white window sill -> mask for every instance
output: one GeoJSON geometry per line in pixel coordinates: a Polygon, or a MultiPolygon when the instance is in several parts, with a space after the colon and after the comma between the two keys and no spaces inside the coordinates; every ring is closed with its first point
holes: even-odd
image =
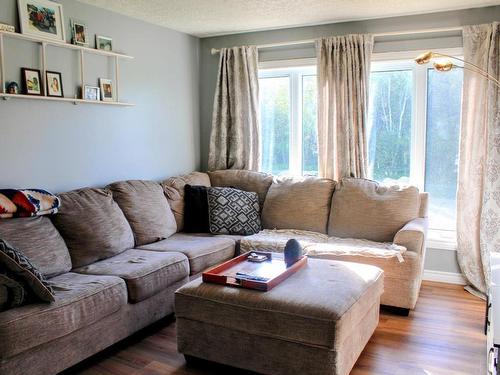
{"type": "Polygon", "coordinates": [[[437,230],[429,229],[428,233],[427,244],[427,248],[437,249],[441,250],[445,250],[456,251],[457,247],[456,236],[456,232],[454,231],[437,230]]]}

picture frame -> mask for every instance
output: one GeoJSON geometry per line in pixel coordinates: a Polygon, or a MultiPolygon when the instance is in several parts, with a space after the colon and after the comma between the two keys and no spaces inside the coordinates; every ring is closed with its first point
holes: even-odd
{"type": "Polygon", "coordinates": [[[114,100],[113,88],[113,84],[112,80],[103,78],[99,78],[99,83],[101,94],[101,100],[107,102],[115,101],[114,100]]]}
{"type": "Polygon", "coordinates": [[[50,97],[64,97],[63,89],[62,76],[60,72],[48,71],[46,71],[46,80],[47,96],[50,97]]]}
{"type": "Polygon", "coordinates": [[[89,46],[89,37],[88,29],[85,23],[75,19],[71,19],[70,23],[71,27],[72,39],[72,44],[87,47],[89,46]]]}
{"type": "Polygon", "coordinates": [[[92,86],[86,85],[83,87],[82,98],[82,99],[90,101],[100,101],[100,89],[101,88],[92,86]]]}
{"type": "Polygon", "coordinates": [[[18,8],[21,33],[24,34],[46,39],[57,40],[61,42],[66,42],[65,38],[64,19],[62,5],[49,0],[18,0],[18,8]]]}
{"type": "Polygon", "coordinates": [[[39,96],[43,96],[43,90],[40,70],[36,69],[26,68],[21,68],[23,94],[28,95],[39,96]]]}
{"type": "Polygon", "coordinates": [[[99,35],[96,35],[96,49],[101,50],[109,51],[113,51],[112,44],[112,38],[107,37],[99,35]]]}

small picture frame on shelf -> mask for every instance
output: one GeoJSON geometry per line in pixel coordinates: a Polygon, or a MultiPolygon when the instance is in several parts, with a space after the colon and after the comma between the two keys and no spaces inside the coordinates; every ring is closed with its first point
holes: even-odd
{"type": "Polygon", "coordinates": [[[46,80],[47,96],[52,97],[62,97],[64,96],[63,92],[62,77],[61,73],[57,72],[50,71],[46,71],[46,80]]]}
{"type": "Polygon", "coordinates": [[[89,46],[89,37],[88,30],[86,24],[80,21],[73,19],[71,19],[72,42],[72,44],[87,47],[89,46]]]}
{"type": "Polygon", "coordinates": [[[100,101],[100,89],[101,88],[92,86],[86,85],[83,88],[82,99],[89,101],[100,101]]]}
{"type": "Polygon", "coordinates": [[[21,33],[47,39],[56,40],[61,42],[65,42],[64,18],[63,15],[62,5],[48,0],[18,0],[18,10],[21,33]]]}
{"type": "Polygon", "coordinates": [[[99,82],[101,94],[101,100],[104,101],[111,102],[109,101],[114,101],[112,80],[109,79],[99,78],[99,82]]]}
{"type": "Polygon", "coordinates": [[[113,50],[112,45],[112,38],[107,37],[98,35],[96,35],[96,49],[101,50],[107,51],[111,51],[113,50]]]}
{"type": "Polygon", "coordinates": [[[41,76],[40,70],[27,68],[21,68],[22,84],[23,90],[23,94],[28,95],[42,96],[43,94],[41,76]]]}

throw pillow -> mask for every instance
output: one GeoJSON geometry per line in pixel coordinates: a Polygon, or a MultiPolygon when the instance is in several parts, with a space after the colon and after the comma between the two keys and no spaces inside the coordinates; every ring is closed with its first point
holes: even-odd
{"type": "Polygon", "coordinates": [[[184,188],[184,231],[190,233],[206,233],[210,231],[209,226],[207,188],[206,186],[194,186],[186,184],[184,188]]]}
{"type": "Polygon", "coordinates": [[[0,273],[0,312],[3,311],[20,306],[25,302],[26,298],[26,292],[22,284],[16,281],[4,274],[0,273]]]}
{"type": "Polygon", "coordinates": [[[15,280],[19,282],[24,283],[28,286],[36,297],[43,301],[50,302],[54,301],[54,293],[51,287],[39,270],[35,267],[25,255],[11,246],[5,241],[0,239],[0,268],[8,271],[9,277],[14,276],[15,280]]]}
{"type": "Polygon", "coordinates": [[[214,234],[222,234],[251,235],[257,233],[261,230],[261,223],[259,211],[259,198],[257,193],[253,192],[248,192],[236,189],[215,187],[216,188],[208,188],[207,193],[208,199],[210,232],[214,234]]]}

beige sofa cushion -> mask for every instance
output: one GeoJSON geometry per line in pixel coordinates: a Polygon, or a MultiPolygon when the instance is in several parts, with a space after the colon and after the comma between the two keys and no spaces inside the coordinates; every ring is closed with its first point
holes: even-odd
{"type": "Polygon", "coordinates": [[[125,280],[128,291],[128,299],[130,303],[136,303],[144,300],[160,292],[176,282],[183,279],[189,275],[189,265],[186,256],[180,253],[165,253],[150,251],[131,249],[115,256],[74,270],[74,272],[86,274],[117,276],[125,280]]]}
{"type": "Polygon", "coordinates": [[[219,264],[232,258],[235,253],[235,241],[231,239],[220,236],[205,235],[178,233],[165,240],[140,247],[140,249],[153,251],[170,252],[180,252],[187,256],[190,266],[190,271],[191,275],[197,274],[212,266],[219,264]]]}
{"type": "Polygon", "coordinates": [[[256,192],[259,197],[259,203],[261,211],[269,189],[273,180],[273,176],[265,173],[263,173],[245,170],[220,170],[208,172],[212,186],[217,187],[231,187],[250,192],[256,192]]]}
{"type": "Polygon", "coordinates": [[[374,181],[364,179],[344,178],[337,186],[333,195],[328,230],[328,234],[333,236],[366,239],[381,242],[392,242],[397,231],[419,215],[420,202],[418,189],[412,186],[404,187],[393,186],[389,187],[383,186],[374,181]]]}
{"type": "Polygon", "coordinates": [[[113,192],[113,198],[121,208],[131,227],[135,238],[135,245],[138,246],[158,241],[167,238],[176,232],[177,228],[176,221],[167,200],[164,195],[161,185],[153,181],[135,180],[115,182],[107,187],[113,192]]]}
{"type": "Polygon", "coordinates": [[[267,194],[262,213],[262,220],[263,228],[270,229],[298,229],[322,233],[326,233],[332,194],[335,187],[335,181],[329,179],[325,179],[313,177],[301,178],[303,179],[285,178],[276,180],[271,186],[267,194]]]}
{"type": "Polygon", "coordinates": [[[113,199],[111,191],[107,189],[97,189],[85,188],[61,194],[60,198],[62,203],[60,211],[52,220],[64,239],[68,247],[74,267],[80,267],[94,262],[98,260],[108,258],[134,247],[134,240],[131,228],[119,206],[113,199]]]}
{"type": "Polygon", "coordinates": [[[184,227],[184,188],[186,184],[197,186],[211,186],[209,177],[206,173],[196,172],[192,172],[192,173],[175,177],[172,177],[166,180],[161,183],[162,186],[175,218],[177,225],[177,231],[182,231],[184,227]]]}
{"type": "Polygon", "coordinates": [[[48,217],[41,217],[19,218],[0,220],[0,237],[27,256],[43,275],[47,277],[53,277],[71,270],[72,266],[70,255],[67,247],[63,239],[48,217]]]}
{"type": "Polygon", "coordinates": [[[93,276],[67,273],[50,279],[55,291],[56,301],[51,304],[42,303],[26,305],[0,313],[0,359],[5,359],[25,351],[69,334],[94,323],[122,308],[127,302],[127,295],[125,283],[121,278],[106,276],[93,276]]]}

